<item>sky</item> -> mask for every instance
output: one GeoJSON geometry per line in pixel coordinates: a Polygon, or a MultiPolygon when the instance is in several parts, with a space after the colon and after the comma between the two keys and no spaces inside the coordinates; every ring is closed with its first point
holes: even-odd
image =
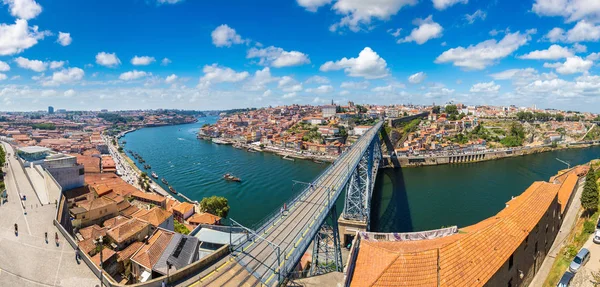
{"type": "Polygon", "coordinates": [[[378,104],[441,104],[452,102],[473,105],[519,106],[600,112],[600,1],[590,0],[298,0],[85,0],[0,0],[0,111],[46,110],[48,106],[70,110],[108,110],[169,108],[203,110],[273,106],[289,104],[363,103],[378,104]]]}

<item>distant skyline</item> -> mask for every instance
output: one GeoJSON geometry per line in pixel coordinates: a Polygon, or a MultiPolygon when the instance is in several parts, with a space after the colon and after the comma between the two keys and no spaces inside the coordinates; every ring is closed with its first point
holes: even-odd
{"type": "Polygon", "coordinates": [[[0,111],[22,111],[55,109],[82,110],[184,109],[209,110],[291,104],[325,104],[331,101],[379,104],[441,104],[452,101],[473,105],[511,105],[600,112],[600,44],[600,5],[587,0],[515,0],[495,1],[473,0],[242,0],[203,1],[183,0],[57,1],[43,0],[0,0],[0,111]]]}

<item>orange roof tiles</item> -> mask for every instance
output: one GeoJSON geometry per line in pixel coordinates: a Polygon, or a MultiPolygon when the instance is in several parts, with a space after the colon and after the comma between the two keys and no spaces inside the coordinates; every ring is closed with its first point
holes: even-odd
{"type": "Polygon", "coordinates": [[[85,173],[85,183],[92,186],[99,184],[104,184],[113,190],[117,194],[126,197],[130,196],[134,192],[138,190],[129,184],[113,173],[85,173]]]}
{"type": "Polygon", "coordinates": [[[157,207],[154,207],[149,210],[141,210],[132,215],[134,216],[133,217],[147,222],[157,227],[163,223],[165,221],[172,216],[172,214],[162,209],[157,207]]]}
{"type": "Polygon", "coordinates": [[[158,229],[154,234],[148,241],[148,244],[144,245],[131,259],[141,265],[149,269],[151,269],[157,262],[166,248],[174,234],[173,232],[165,231],[167,230],[158,229]]]}
{"type": "Polygon", "coordinates": [[[132,236],[140,232],[149,225],[148,223],[137,219],[133,218],[110,229],[107,233],[107,235],[117,242],[120,243],[126,240],[132,236]]]}
{"type": "Polygon", "coordinates": [[[561,185],[535,181],[524,193],[507,202],[507,207],[494,216],[476,224],[462,229],[458,234],[445,237],[427,240],[390,242],[378,242],[362,240],[356,262],[356,268],[351,282],[351,286],[437,286],[438,275],[441,286],[484,286],[489,280],[514,252],[529,233],[538,223],[556,197],[561,185]],[[439,274],[437,268],[439,259],[439,274]]]}
{"type": "Polygon", "coordinates": [[[561,214],[563,214],[565,210],[572,193],[573,193],[575,186],[576,185],[579,178],[575,170],[572,173],[571,171],[563,182],[558,192],[558,201],[561,207],[561,214]]]}
{"type": "Polygon", "coordinates": [[[191,210],[193,210],[195,206],[187,202],[182,202],[172,208],[174,212],[178,212],[181,214],[185,214],[191,210]]]}
{"type": "Polygon", "coordinates": [[[84,239],[96,239],[101,236],[105,236],[106,234],[106,229],[95,224],[87,227],[79,230],[79,232],[84,239]]]}
{"type": "Polygon", "coordinates": [[[136,241],[131,244],[127,247],[121,251],[117,251],[118,260],[120,261],[129,260],[133,255],[135,253],[145,244],[142,242],[136,241]]]}
{"type": "Polygon", "coordinates": [[[192,217],[188,218],[188,222],[191,224],[217,224],[221,219],[221,217],[205,212],[201,212],[203,213],[198,213],[193,215],[192,217]]]}
{"type": "MultiPolygon", "coordinates": [[[[116,254],[116,252],[106,247],[102,249],[102,256],[103,264],[104,266],[106,261],[107,262],[110,258],[116,254]]],[[[90,259],[98,266],[100,266],[100,253],[99,253],[94,256],[90,259]]]]}
{"type": "Polygon", "coordinates": [[[104,221],[103,224],[104,227],[108,229],[119,225],[129,220],[129,219],[123,216],[119,215],[119,216],[114,217],[104,221]]]}
{"type": "Polygon", "coordinates": [[[154,193],[147,193],[137,190],[130,195],[138,199],[145,200],[158,203],[163,203],[161,202],[165,201],[165,197],[162,196],[154,193]]]}

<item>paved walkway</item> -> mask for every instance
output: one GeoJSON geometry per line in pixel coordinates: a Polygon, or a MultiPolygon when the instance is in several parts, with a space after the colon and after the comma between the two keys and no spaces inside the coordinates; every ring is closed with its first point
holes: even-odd
{"type": "Polygon", "coordinates": [[[594,285],[591,280],[592,280],[591,272],[596,272],[600,271],[600,245],[593,242],[593,236],[591,236],[586,242],[583,247],[589,249],[591,254],[590,259],[576,274],[572,282],[572,286],[585,287],[594,287],[594,285]]]}
{"type": "MultiPolygon", "coordinates": [[[[41,205],[26,177],[23,170],[15,158],[11,156],[9,160],[9,167],[6,171],[5,181],[8,194],[8,202],[0,207],[0,286],[37,286],[91,287],[98,285],[99,281],[83,261],[79,266],[75,260],[75,252],[59,233],[59,246],[54,243],[54,236],[57,231],[53,224],[56,208],[54,204],[41,205]],[[22,203],[17,193],[25,194],[28,199],[22,203]],[[18,237],[14,232],[14,223],[18,223],[19,229],[18,237]],[[44,233],[48,232],[49,242],[45,242],[44,233]]],[[[14,150],[4,143],[5,150],[12,155],[14,155],[14,150]]]]}
{"type": "Polygon", "coordinates": [[[549,274],[560,249],[564,246],[566,239],[573,228],[579,216],[579,212],[581,208],[581,203],[580,199],[584,184],[580,184],[570,206],[566,213],[563,223],[548,254],[538,272],[529,286],[542,286],[549,274]]]}

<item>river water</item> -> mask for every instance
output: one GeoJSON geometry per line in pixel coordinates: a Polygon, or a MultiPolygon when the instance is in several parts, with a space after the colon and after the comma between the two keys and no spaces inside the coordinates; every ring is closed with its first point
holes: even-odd
{"type": "MultiPolygon", "coordinates": [[[[382,170],[377,177],[372,206],[372,230],[386,232],[401,232],[433,229],[451,225],[466,226],[496,214],[512,196],[520,195],[533,181],[548,179],[566,166],[555,159],[558,158],[577,164],[600,157],[600,148],[574,149],[479,163],[382,170]]],[[[268,153],[253,153],[227,146],[216,145],[208,141],[196,139],[196,133],[203,124],[216,122],[217,117],[204,117],[196,123],[176,126],[145,128],[128,134],[121,139],[126,141],[125,149],[139,153],[159,176],[166,178],[175,189],[193,200],[200,200],[204,197],[215,195],[227,197],[231,206],[230,217],[247,226],[253,225],[288,201],[303,185],[292,181],[308,182],[317,177],[326,165],[301,160],[289,161],[268,153]],[[242,178],[242,183],[227,182],[221,178],[226,172],[242,178]]],[[[338,213],[343,209],[343,197],[338,200],[338,213]]]]}

